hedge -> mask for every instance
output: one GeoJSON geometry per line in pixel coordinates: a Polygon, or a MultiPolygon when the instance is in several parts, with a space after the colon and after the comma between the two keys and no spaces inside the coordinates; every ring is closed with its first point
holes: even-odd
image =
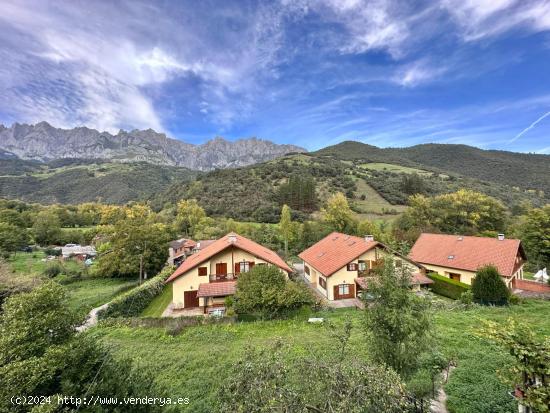
{"type": "Polygon", "coordinates": [[[145,282],[141,285],[117,297],[110,302],[107,308],[98,313],[98,318],[123,317],[138,317],[141,313],[151,302],[155,297],[161,293],[165,285],[165,280],[174,272],[174,267],[170,266],[164,268],[158,275],[145,282]]]}
{"type": "Polygon", "coordinates": [[[459,299],[463,292],[470,290],[470,286],[464,283],[456,281],[446,277],[440,275],[436,273],[428,273],[427,276],[435,282],[431,286],[431,290],[435,293],[440,295],[454,299],[459,299]]]}

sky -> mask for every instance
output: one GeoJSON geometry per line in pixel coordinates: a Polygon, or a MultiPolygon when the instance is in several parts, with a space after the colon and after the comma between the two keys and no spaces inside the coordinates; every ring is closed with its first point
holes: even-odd
{"type": "Polygon", "coordinates": [[[377,0],[155,1],[1,0],[0,5],[0,124],[46,122],[61,128],[85,126],[115,133],[120,129],[153,129],[189,143],[202,143],[219,135],[231,140],[253,136],[281,143],[290,143],[314,150],[350,139],[382,147],[401,147],[424,143],[462,143],[482,148],[526,152],[550,153],[550,0],[469,0],[387,1],[377,0]]]}

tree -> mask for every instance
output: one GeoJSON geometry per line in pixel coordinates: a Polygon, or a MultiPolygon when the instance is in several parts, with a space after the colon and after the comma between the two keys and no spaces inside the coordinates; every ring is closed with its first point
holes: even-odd
{"type": "Polygon", "coordinates": [[[415,295],[410,289],[410,273],[406,266],[396,267],[393,260],[386,258],[383,265],[377,275],[369,285],[369,292],[374,298],[365,308],[365,323],[368,349],[375,362],[387,364],[403,377],[409,377],[417,368],[422,349],[427,349],[432,325],[429,313],[429,305],[428,301],[415,295]]]}
{"type": "Polygon", "coordinates": [[[515,394],[522,405],[532,408],[534,412],[543,413],[550,413],[550,382],[549,378],[550,354],[550,338],[538,339],[530,328],[523,323],[518,323],[510,318],[506,325],[486,320],[478,335],[489,339],[508,350],[510,354],[514,357],[515,361],[506,371],[499,371],[501,380],[516,389],[515,394]]]}
{"type": "MultiPolygon", "coordinates": [[[[135,369],[126,361],[116,361],[102,345],[89,336],[77,335],[75,327],[79,318],[67,305],[64,288],[54,282],[48,282],[29,292],[12,295],[5,302],[0,317],[0,377],[2,384],[0,388],[0,411],[18,412],[29,411],[29,405],[15,405],[10,402],[10,398],[19,394],[51,397],[50,412],[55,410],[58,394],[74,395],[80,397],[108,394],[112,397],[134,397],[151,387],[135,369]]],[[[68,410],[77,410],[75,404],[62,406],[68,410]]],[[[138,407],[139,411],[150,411],[150,409],[138,407]]]]}
{"type": "Polygon", "coordinates": [[[474,234],[493,231],[503,231],[506,218],[506,210],[501,202],[491,197],[471,190],[462,189],[454,193],[439,195],[431,198],[420,195],[414,195],[409,198],[409,208],[398,221],[398,228],[403,231],[408,231],[415,229],[423,231],[436,230],[449,233],[474,234]]]}
{"type": "Polygon", "coordinates": [[[194,198],[190,200],[182,200],[178,203],[177,208],[177,222],[180,229],[188,236],[193,236],[194,234],[195,228],[202,219],[206,217],[206,214],[204,210],[198,203],[194,198]]]}
{"type": "Polygon", "coordinates": [[[278,192],[279,201],[281,205],[289,205],[292,209],[309,212],[315,210],[317,202],[315,188],[315,180],[310,176],[303,176],[296,174],[292,174],[289,178],[287,182],[280,185],[278,192]]]}
{"type": "Polygon", "coordinates": [[[62,233],[60,221],[57,215],[51,211],[45,210],[38,213],[34,220],[33,230],[35,242],[43,246],[50,245],[58,243],[62,233]]]}
{"type": "Polygon", "coordinates": [[[6,253],[10,253],[15,252],[27,245],[29,241],[29,237],[26,229],[11,224],[0,222],[0,252],[6,253]]]}
{"type": "Polygon", "coordinates": [[[258,314],[264,319],[269,319],[283,314],[284,312],[300,308],[304,306],[313,304],[313,298],[306,286],[287,280],[278,267],[271,265],[256,265],[253,269],[246,273],[240,273],[237,283],[237,288],[235,296],[235,308],[237,313],[246,314],[258,314]]]}
{"type": "Polygon", "coordinates": [[[527,214],[521,226],[520,232],[521,238],[526,250],[529,260],[540,268],[550,267],[550,203],[542,208],[531,209],[527,214]]]}
{"type": "Polygon", "coordinates": [[[474,301],[482,304],[503,305],[507,304],[509,299],[510,293],[496,267],[489,265],[478,269],[475,277],[472,282],[472,292],[474,301]]]}
{"type": "Polygon", "coordinates": [[[25,223],[20,213],[15,210],[11,209],[4,209],[0,210],[0,222],[9,224],[23,228],[25,228],[25,223]]]}
{"type": "Polygon", "coordinates": [[[140,281],[146,275],[152,276],[159,272],[165,264],[168,257],[168,242],[172,235],[166,225],[154,222],[153,217],[138,214],[119,221],[106,233],[109,242],[100,247],[98,263],[94,267],[94,271],[103,276],[114,277],[135,277],[140,276],[140,281]]]}
{"type": "Polygon", "coordinates": [[[423,179],[416,173],[409,174],[405,173],[402,176],[402,182],[401,184],[403,192],[409,195],[417,194],[425,192],[425,185],[423,179]]]}
{"type": "Polygon", "coordinates": [[[328,356],[320,357],[315,355],[308,357],[285,357],[288,352],[286,346],[280,341],[275,343],[272,348],[247,348],[242,357],[232,367],[228,380],[218,393],[222,411],[255,413],[280,412],[352,413],[375,412],[398,413],[411,411],[404,385],[398,375],[389,368],[365,363],[361,358],[348,356],[347,351],[351,328],[347,322],[342,331],[329,332],[334,341],[334,351],[328,356]]]}
{"type": "Polygon", "coordinates": [[[325,208],[322,209],[323,217],[324,221],[328,224],[335,230],[341,232],[351,228],[354,224],[353,213],[344,194],[340,192],[338,192],[330,197],[327,202],[325,208]]]}
{"type": "Polygon", "coordinates": [[[286,204],[282,206],[281,217],[279,224],[279,228],[282,237],[284,241],[285,256],[288,256],[288,245],[289,241],[293,235],[294,231],[293,224],[291,218],[291,210],[286,204]]]}

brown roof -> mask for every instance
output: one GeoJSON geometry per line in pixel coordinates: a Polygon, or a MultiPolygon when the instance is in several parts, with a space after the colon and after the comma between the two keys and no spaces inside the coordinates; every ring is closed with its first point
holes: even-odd
{"type": "Polygon", "coordinates": [[[494,265],[502,276],[512,276],[516,268],[516,257],[519,253],[525,259],[525,255],[519,239],[506,239],[500,240],[495,238],[422,233],[409,253],[409,258],[420,263],[471,271],[475,271],[479,268],[486,265],[494,265]]]}
{"type": "Polygon", "coordinates": [[[194,247],[199,250],[205,249],[207,247],[216,241],[217,240],[199,240],[194,247]]]}
{"type": "Polygon", "coordinates": [[[413,273],[411,277],[411,283],[414,285],[423,285],[432,284],[435,282],[429,278],[421,273],[413,273]]]}
{"type": "Polygon", "coordinates": [[[203,283],[199,284],[198,292],[197,293],[197,297],[217,297],[231,295],[235,294],[236,288],[236,281],[224,281],[226,282],[203,283]]]}
{"type": "Polygon", "coordinates": [[[182,247],[191,248],[195,246],[196,244],[195,240],[182,238],[181,239],[175,240],[170,242],[170,246],[175,249],[178,248],[182,247]]]}
{"type": "Polygon", "coordinates": [[[327,277],[331,275],[364,253],[376,246],[381,244],[375,241],[366,241],[364,238],[333,232],[306,250],[299,254],[299,257],[327,277]]]}
{"type": "Polygon", "coordinates": [[[233,247],[246,251],[255,256],[265,261],[277,266],[287,272],[292,272],[292,270],[284,260],[273,251],[247,238],[235,233],[230,233],[225,236],[217,240],[203,249],[187,258],[165,282],[169,282],[201,264],[220,252],[228,248],[233,247]],[[230,241],[233,236],[235,241],[230,241]]]}

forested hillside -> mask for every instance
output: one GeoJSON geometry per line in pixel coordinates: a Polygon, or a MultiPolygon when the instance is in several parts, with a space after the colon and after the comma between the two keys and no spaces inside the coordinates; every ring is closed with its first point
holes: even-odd
{"type": "Polygon", "coordinates": [[[334,159],[369,162],[379,162],[423,168],[432,171],[457,174],[475,179],[532,190],[544,191],[547,198],[550,193],[550,155],[528,154],[492,150],[488,151],[465,145],[439,144],[426,144],[403,148],[379,148],[358,142],[347,141],[337,145],[325,148],[314,153],[319,156],[328,156],[334,159]]]}
{"type": "Polygon", "coordinates": [[[72,204],[87,202],[99,202],[121,204],[131,201],[147,199],[151,195],[174,182],[183,182],[194,177],[196,173],[184,168],[154,165],[143,163],[113,163],[94,160],[61,160],[44,163],[14,159],[0,161],[0,193],[2,197],[49,204],[57,203],[72,204]]]}

